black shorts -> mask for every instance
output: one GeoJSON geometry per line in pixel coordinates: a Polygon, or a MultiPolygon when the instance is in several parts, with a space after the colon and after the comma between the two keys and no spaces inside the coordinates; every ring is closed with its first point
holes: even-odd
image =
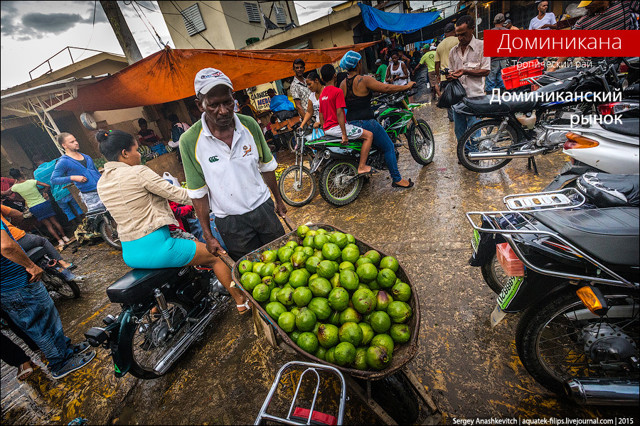
{"type": "Polygon", "coordinates": [[[227,247],[227,251],[231,258],[236,261],[245,255],[284,235],[284,229],[275,212],[275,205],[271,198],[265,202],[254,210],[242,215],[232,215],[222,218],[215,218],[216,225],[227,247]]]}

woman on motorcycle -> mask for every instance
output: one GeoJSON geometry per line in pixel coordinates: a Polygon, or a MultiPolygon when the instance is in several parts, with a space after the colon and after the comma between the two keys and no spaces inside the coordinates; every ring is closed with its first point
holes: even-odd
{"type": "Polygon", "coordinates": [[[211,254],[203,243],[189,239],[171,238],[169,224],[178,225],[167,201],[168,200],[183,204],[193,205],[186,189],[172,185],[146,166],[140,164],[141,155],[138,151],[138,143],[132,135],[118,130],[99,130],[96,136],[101,152],[108,160],[104,167],[104,172],[97,185],[99,196],[117,224],[119,237],[122,243],[123,260],[129,267],[151,269],[174,268],[186,266],[211,265],[218,279],[227,289],[236,302],[238,310],[242,315],[250,309],[248,301],[237,288],[231,288],[231,272],[221,259],[211,254]]]}
{"type": "Polygon", "coordinates": [[[340,61],[340,66],[348,71],[348,77],[341,83],[340,87],[344,94],[347,110],[347,121],[356,126],[361,127],[372,132],[374,136],[373,143],[377,148],[383,151],[386,164],[392,179],[392,187],[410,188],[415,184],[410,180],[402,179],[397,164],[394,145],[384,129],[375,119],[371,105],[372,91],[384,93],[395,93],[411,89],[415,85],[415,81],[404,85],[383,84],[372,77],[360,75],[362,71],[361,54],[349,50],[340,61]]]}
{"type": "Polygon", "coordinates": [[[314,122],[313,126],[314,132],[322,126],[319,119],[319,101],[320,95],[324,87],[324,83],[316,71],[311,71],[306,77],[306,82],[307,86],[311,91],[308,102],[305,115],[300,126],[302,129],[313,118],[314,122]]]}

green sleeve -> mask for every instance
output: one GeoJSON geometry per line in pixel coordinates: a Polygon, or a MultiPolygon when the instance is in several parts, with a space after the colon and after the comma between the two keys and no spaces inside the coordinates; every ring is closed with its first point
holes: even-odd
{"type": "Polygon", "coordinates": [[[257,147],[259,155],[260,161],[265,164],[270,162],[272,160],[273,156],[267,144],[261,129],[256,120],[251,117],[240,114],[236,114],[241,122],[251,133],[253,137],[257,147]]]}
{"type": "Polygon", "coordinates": [[[187,190],[194,191],[200,189],[206,186],[206,182],[204,176],[201,166],[196,157],[196,146],[202,130],[202,123],[199,121],[181,135],[179,142],[179,147],[187,184],[187,190]]]}

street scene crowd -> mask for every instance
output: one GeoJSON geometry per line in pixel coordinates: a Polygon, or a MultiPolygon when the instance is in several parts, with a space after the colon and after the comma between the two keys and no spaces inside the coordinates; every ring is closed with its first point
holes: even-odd
{"type": "MultiPolygon", "coordinates": [[[[139,134],[106,128],[95,131],[95,138],[105,162],[98,167],[90,156],[82,152],[75,136],[63,130],[56,139],[64,154],[50,162],[37,155],[32,159],[36,167],[32,177],[15,167],[2,175],[1,257],[2,361],[24,382],[40,367],[33,360],[41,360],[53,379],[59,379],[90,366],[97,354],[88,341],[72,341],[67,335],[45,279],[49,273],[28,254],[40,247],[49,260],[49,267],[64,280],[81,283],[86,279],[75,271],[82,264],[65,260],[79,237],[88,227],[87,220],[97,214],[104,215],[127,267],[134,269],[197,268],[210,269],[228,293],[238,315],[252,314],[258,303],[237,285],[232,278],[234,263],[286,234],[287,217],[294,211],[279,179],[282,161],[290,161],[290,149],[303,152],[300,144],[329,139],[335,149],[357,150],[352,182],[386,179],[387,169],[393,191],[385,196],[396,197],[430,183],[416,175],[401,174],[397,154],[398,142],[378,118],[374,101],[380,96],[397,96],[407,109],[415,102],[439,105],[431,111],[450,123],[458,145],[459,164],[466,166],[460,156],[467,155],[472,166],[490,171],[508,157],[477,159],[470,155],[483,150],[475,138],[487,131],[484,111],[463,111],[464,100],[482,99],[496,90],[507,91],[502,72],[515,62],[508,58],[485,56],[483,41],[476,37],[476,21],[470,14],[446,24],[435,40],[408,51],[391,37],[374,46],[375,66],[370,70],[364,53],[350,49],[337,61],[311,70],[301,57],[290,63],[294,74],[286,94],[268,90],[270,117],[257,111],[246,94],[234,90],[234,81],[226,75],[222,64],[204,68],[191,77],[198,111],[191,126],[173,114],[167,118],[171,123],[171,142],[163,143],[143,117],[138,122],[139,134]],[[162,176],[144,164],[144,157],[168,153],[176,154],[185,177],[184,184],[167,172],[162,176]],[[277,129],[293,118],[294,137],[289,140],[277,129]],[[373,165],[372,156],[379,155],[381,160],[373,165]],[[68,190],[72,184],[79,198],[68,190]]],[[[579,6],[587,11],[572,26],[573,30],[637,30],[640,1],[586,1],[579,6]]],[[[528,28],[518,28],[502,13],[495,14],[491,31],[562,29],[562,22],[548,11],[549,1],[538,1],[528,28]]],[[[631,306],[630,328],[611,326],[612,334],[628,332],[626,351],[637,354],[638,304],[631,306]]],[[[157,304],[148,313],[154,321],[161,322],[168,309],[156,293],[157,304]]],[[[546,72],[562,71],[574,58],[543,58],[553,65],[546,72]]],[[[638,370],[636,358],[626,377],[637,386],[638,370]]],[[[633,284],[637,303],[637,282],[615,269],[615,276],[633,284]]],[[[624,134],[636,139],[635,161],[637,166],[637,132],[624,134]]],[[[499,120],[490,131],[503,131],[499,120]]],[[[637,189],[637,171],[630,183],[637,189]]],[[[519,58],[519,63],[539,59],[519,58]]],[[[98,236],[103,228],[92,231],[98,236]]],[[[595,63],[599,58],[585,58],[595,63]]]]}

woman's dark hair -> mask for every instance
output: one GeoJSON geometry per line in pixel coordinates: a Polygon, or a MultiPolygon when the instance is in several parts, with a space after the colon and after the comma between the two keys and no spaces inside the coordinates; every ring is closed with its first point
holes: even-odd
{"type": "Polygon", "coordinates": [[[336,73],[336,71],[332,64],[326,64],[322,66],[320,70],[320,74],[324,83],[326,84],[332,80],[336,73]]]}
{"type": "Polygon", "coordinates": [[[178,117],[174,112],[167,117],[169,121],[171,121],[172,124],[178,123],[180,121],[178,117]]]}
{"type": "Polygon", "coordinates": [[[348,72],[344,71],[337,74],[336,82],[336,86],[339,87],[340,87],[341,83],[347,78],[348,78],[348,72]]]}
{"type": "Polygon", "coordinates": [[[324,84],[323,80],[321,78],[316,71],[311,71],[306,75],[306,79],[310,80],[311,81],[318,81],[322,84],[324,84]]]}
{"type": "Polygon", "coordinates": [[[475,24],[475,22],[474,18],[470,15],[464,15],[458,19],[455,24],[456,26],[460,26],[464,24],[467,24],[467,28],[474,28],[475,24]]]}
{"type": "Polygon", "coordinates": [[[99,147],[100,151],[108,161],[118,161],[118,158],[123,150],[128,151],[135,144],[135,140],[133,136],[126,132],[118,130],[99,130],[96,134],[96,139],[99,143],[99,147]]]}
{"type": "Polygon", "coordinates": [[[23,177],[23,176],[20,170],[15,168],[11,168],[9,172],[10,176],[15,179],[19,179],[23,177]]]}
{"type": "Polygon", "coordinates": [[[140,126],[144,124],[148,124],[147,123],[146,119],[142,118],[141,117],[138,121],[138,125],[140,126]]]}

